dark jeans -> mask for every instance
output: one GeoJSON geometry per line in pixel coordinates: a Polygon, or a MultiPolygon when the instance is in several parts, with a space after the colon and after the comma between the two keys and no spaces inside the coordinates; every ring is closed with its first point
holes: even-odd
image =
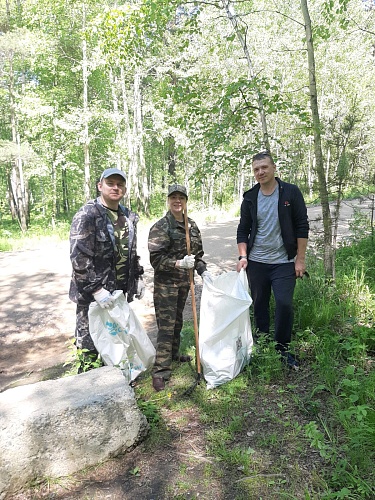
{"type": "Polygon", "coordinates": [[[276,349],[284,351],[288,349],[291,338],[293,323],[293,297],[296,280],[294,262],[282,264],[265,264],[252,261],[248,261],[247,272],[253,303],[255,326],[260,332],[269,333],[270,327],[270,316],[269,305],[272,289],[275,300],[275,330],[274,339],[276,342],[276,349]]]}

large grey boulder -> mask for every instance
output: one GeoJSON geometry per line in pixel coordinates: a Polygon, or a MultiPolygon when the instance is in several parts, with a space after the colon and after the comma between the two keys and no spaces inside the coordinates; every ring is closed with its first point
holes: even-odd
{"type": "Polygon", "coordinates": [[[22,487],[32,480],[65,476],[123,453],[131,449],[146,436],[148,429],[147,420],[137,407],[133,391],[119,369],[111,367],[103,367],[78,375],[19,387],[0,393],[0,499],[22,487]]]}

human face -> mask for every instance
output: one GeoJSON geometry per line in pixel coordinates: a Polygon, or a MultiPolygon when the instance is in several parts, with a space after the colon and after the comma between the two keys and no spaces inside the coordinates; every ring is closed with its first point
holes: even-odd
{"type": "Polygon", "coordinates": [[[126,184],[124,179],[120,175],[114,174],[116,175],[112,175],[98,183],[98,188],[101,194],[101,198],[104,205],[112,209],[116,210],[118,207],[120,201],[126,192],[126,184]]]}
{"type": "Polygon", "coordinates": [[[265,188],[269,187],[273,187],[275,183],[275,175],[276,167],[270,158],[266,157],[264,159],[258,160],[253,161],[253,165],[252,165],[254,176],[256,180],[261,186],[265,188]]]}
{"type": "Polygon", "coordinates": [[[186,202],[187,201],[186,196],[181,193],[177,192],[171,194],[168,198],[168,202],[169,208],[172,214],[176,219],[181,221],[183,218],[183,212],[186,202]]]}

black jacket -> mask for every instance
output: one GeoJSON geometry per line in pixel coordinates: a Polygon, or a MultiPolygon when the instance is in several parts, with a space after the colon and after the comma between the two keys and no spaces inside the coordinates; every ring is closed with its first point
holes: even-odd
{"type": "MultiPolygon", "coordinates": [[[[283,242],[288,255],[288,259],[293,259],[297,253],[297,238],[308,238],[309,229],[309,225],[306,206],[301,192],[296,185],[284,182],[276,177],[279,187],[279,195],[278,208],[279,220],[283,242]]],[[[240,222],[237,229],[237,243],[247,243],[247,253],[252,248],[257,230],[257,200],[260,187],[259,183],[244,193],[241,208],[240,222]]]]}

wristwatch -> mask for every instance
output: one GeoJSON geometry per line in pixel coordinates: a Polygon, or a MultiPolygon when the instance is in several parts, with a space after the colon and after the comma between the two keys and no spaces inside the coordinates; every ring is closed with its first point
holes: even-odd
{"type": "Polygon", "coordinates": [[[247,259],[247,256],[246,255],[242,255],[238,257],[238,259],[239,261],[243,259],[247,259]]]}

